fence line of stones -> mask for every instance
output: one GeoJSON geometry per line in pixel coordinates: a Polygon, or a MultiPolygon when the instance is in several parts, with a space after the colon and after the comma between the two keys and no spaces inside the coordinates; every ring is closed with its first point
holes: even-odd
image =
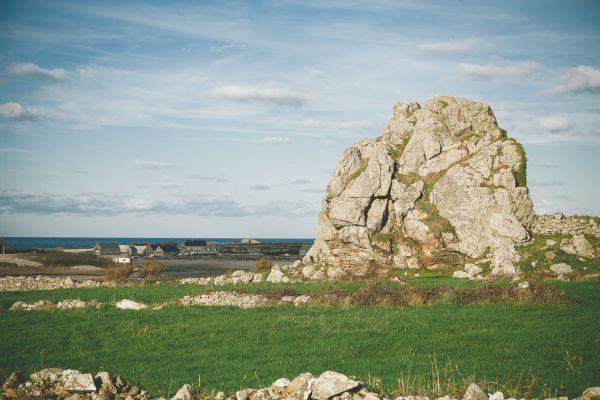
{"type": "MultiPolygon", "coordinates": [[[[28,380],[18,371],[11,374],[1,385],[0,398],[17,399],[39,399],[50,398],[74,400],[128,399],[135,400],[166,400],[166,397],[155,397],[139,387],[132,385],[119,375],[115,379],[106,371],[98,372],[95,377],[88,373],[82,373],[76,370],[64,370],[56,368],[47,368],[31,374],[28,380]]],[[[307,372],[301,374],[293,379],[279,378],[268,387],[257,389],[248,388],[239,390],[227,397],[223,392],[200,394],[194,387],[184,384],[170,400],[380,400],[392,400],[370,390],[361,382],[334,371],[325,371],[318,378],[307,372]]],[[[486,393],[475,383],[470,383],[461,400],[505,400],[502,392],[486,393]]],[[[600,387],[591,387],[583,391],[578,400],[600,400],[600,387]]],[[[394,400],[429,400],[428,397],[403,394],[394,400]]],[[[458,400],[449,396],[437,397],[437,400],[458,400]]],[[[566,396],[559,400],[569,400],[566,396]]],[[[506,400],[516,400],[511,397],[506,400]]]]}
{"type": "Polygon", "coordinates": [[[552,234],[569,235],[579,234],[588,235],[596,237],[600,237],[600,217],[582,216],[565,216],[561,213],[557,213],[552,215],[537,215],[531,228],[533,234],[541,234],[548,235],[552,234]]]}

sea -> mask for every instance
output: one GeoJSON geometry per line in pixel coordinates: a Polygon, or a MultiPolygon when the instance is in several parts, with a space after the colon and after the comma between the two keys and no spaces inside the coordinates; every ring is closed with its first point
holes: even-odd
{"type": "MultiPolygon", "coordinates": [[[[204,238],[144,237],[1,237],[0,240],[4,241],[7,248],[17,249],[50,248],[91,248],[97,243],[113,243],[120,244],[143,243],[150,243],[171,242],[182,243],[188,240],[205,240],[208,242],[213,242],[226,244],[231,243],[239,243],[244,238],[204,238]]],[[[312,243],[315,239],[307,238],[252,238],[263,243],[312,243]]]]}

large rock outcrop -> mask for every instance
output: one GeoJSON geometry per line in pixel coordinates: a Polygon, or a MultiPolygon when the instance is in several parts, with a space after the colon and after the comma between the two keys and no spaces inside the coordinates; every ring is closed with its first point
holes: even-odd
{"type": "Polygon", "coordinates": [[[316,241],[304,259],[304,263],[327,263],[343,269],[347,274],[360,276],[394,267],[411,268],[454,263],[486,256],[490,258],[493,274],[516,274],[518,257],[513,245],[530,240],[529,230],[534,218],[533,206],[525,182],[525,155],[521,145],[506,136],[506,132],[499,128],[491,108],[485,103],[452,97],[434,97],[422,106],[415,102],[395,104],[392,118],[381,137],[362,139],[344,151],[329,181],[319,217],[316,241]]]}

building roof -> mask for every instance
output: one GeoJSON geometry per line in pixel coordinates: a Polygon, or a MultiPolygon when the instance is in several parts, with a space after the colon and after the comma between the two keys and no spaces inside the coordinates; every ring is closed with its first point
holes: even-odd
{"type": "Polygon", "coordinates": [[[146,245],[141,245],[136,246],[132,246],[135,247],[138,252],[142,252],[146,251],[146,249],[150,246],[146,245]]]}
{"type": "Polygon", "coordinates": [[[185,242],[185,246],[206,246],[207,244],[208,243],[204,240],[186,240],[185,242]]]}
{"type": "Polygon", "coordinates": [[[97,247],[98,246],[103,250],[111,250],[120,251],[120,247],[118,244],[114,243],[97,243],[97,247]]]}
{"type": "Polygon", "coordinates": [[[167,245],[160,245],[160,247],[165,253],[172,252],[178,252],[180,251],[178,247],[174,245],[170,245],[166,244],[167,245]]]}

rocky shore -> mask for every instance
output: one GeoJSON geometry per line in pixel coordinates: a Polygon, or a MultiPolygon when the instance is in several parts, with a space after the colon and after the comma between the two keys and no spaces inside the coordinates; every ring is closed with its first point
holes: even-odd
{"type": "MultiPolygon", "coordinates": [[[[168,399],[153,396],[143,389],[130,383],[121,376],[112,377],[110,373],[104,371],[98,372],[95,376],[75,370],[66,370],[55,368],[48,368],[32,373],[28,380],[18,371],[11,374],[3,383],[1,387],[0,399],[41,399],[90,400],[111,400],[116,399],[133,400],[168,399]]],[[[242,389],[228,395],[222,392],[199,393],[193,386],[184,384],[170,400],[178,400],[337,400],[389,400],[387,397],[370,390],[363,383],[338,372],[327,371],[316,377],[306,371],[291,380],[284,378],[277,379],[271,386],[257,389],[250,388],[242,389]]],[[[502,392],[486,393],[476,383],[470,383],[461,400],[504,400],[505,396],[502,392]]],[[[600,387],[590,387],[583,391],[577,400],[600,400],[600,387]]],[[[409,394],[403,394],[394,400],[429,400],[429,397],[418,396],[409,394]]],[[[448,395],[434,398],[438,400],[459,400],[448,395]]],[[[545,399],[548,400],[568,400],[567,397],[545,399]]],[[[506,400],[517,400],[508,397],[506,400]]]]}

